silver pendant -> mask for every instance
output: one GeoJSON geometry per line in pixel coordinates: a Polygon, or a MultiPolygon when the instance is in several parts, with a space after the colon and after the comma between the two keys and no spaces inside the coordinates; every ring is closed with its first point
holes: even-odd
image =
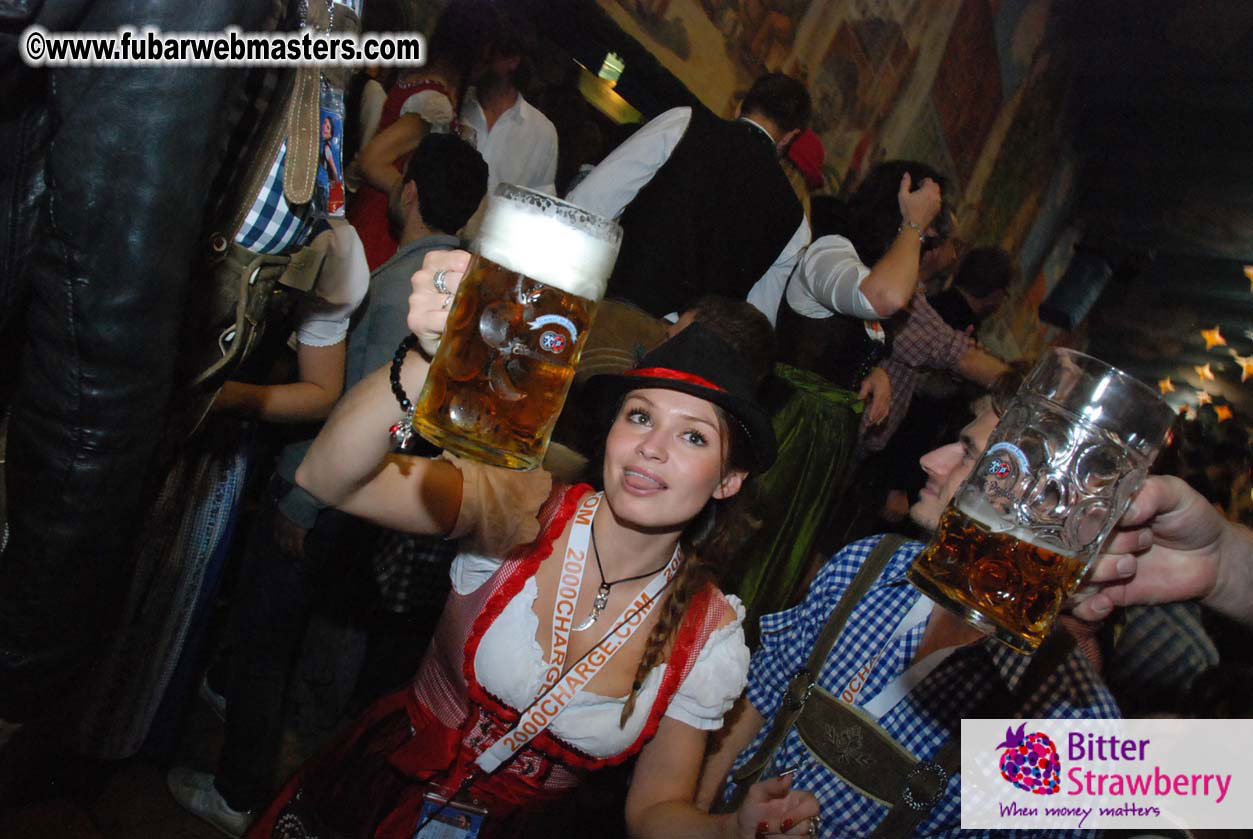
{"type": "Polygon", "coordinates": [[[391,441],[395,449],[401,452],[407,452],[413,445],[415,434],[413,423],[414,410],[410,409],[403,418],[392,426],[389,430],[391,441]]]}
{"type": "Polygon", "coordinates": [[[610,588],[602,583],[594,599],[591,613],[581,622],[577,625],[573,627],[573,631],[579,632],[589,629],[597,620],[607,605],[610,588]]]}

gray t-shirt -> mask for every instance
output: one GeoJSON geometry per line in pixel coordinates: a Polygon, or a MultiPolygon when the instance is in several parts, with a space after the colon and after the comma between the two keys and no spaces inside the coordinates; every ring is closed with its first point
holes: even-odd
{"type": "MultiPolygon", "coordinates": [[[[418,239],[399,248],[394,256],[372,273],[365,302],[359,309],[360,317],[349,334],[345,370],[345,392],[356,384],[367,374],[390,361],[403,338],[410,333],[407,325],[408,299],[411,292],[410,278],[420,268],[427,253],[436,250],[446,250],[461,247],[460,239],[451,235],[438,234],[418,239]]],[[[294,492],[280,502],[280,508],[289,519],[303,526],[310,526],[320,506],[312,496],[302,492],[294,492]]],[[[286,445],[279,454],[276,473],[293,484],[295,473],[312,443],[310,438],[286,445]]],[[[410,394],[410,399],[416,399],[416,394],[410,394]]]]}

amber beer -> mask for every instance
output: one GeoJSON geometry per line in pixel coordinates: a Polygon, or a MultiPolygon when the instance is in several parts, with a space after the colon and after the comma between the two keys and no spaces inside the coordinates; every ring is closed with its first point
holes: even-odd
{"type": "Polygon", "coordinates": [[[1041,644],[1065,599],[1074,591],[1085,571],[1085,564],[1079,556],[1062,554],[1015,536],[1013,530],[997,531],[952,503],[941,517],[936,534],[908,571],[908,580],[938,603],[957,602],[967,607],[965,618],[1021,652],[1032,652],[1041,644]]]}
{"type": "Polygon", "coordinates": [[[536,468],[542,460],[620,244],[621,232],[616,224],[542,194],[504,184],[493,195],[473,249],[474,255],[451,306],[446,328],[415,409],[414,428],[426,439],[450,452],[494,465],[521,470],[536,468]]]}

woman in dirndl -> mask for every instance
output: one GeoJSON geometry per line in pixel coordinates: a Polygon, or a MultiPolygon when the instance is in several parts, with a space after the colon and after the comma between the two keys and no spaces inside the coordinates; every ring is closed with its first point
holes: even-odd
{"type": "Polygon", "coordinates": [[[708,733],[717,730],[744,686],[748,664],[739,599],[720,593],[713,581],[719,560],[745,532],[732,503],[750,474],[769,467],[777,448],[767,413],[756,403],[753,374],[771,363],[756,346],[734,347],[697,322],[646,355],[637,368],[599,382],[613,415],[604,446],[602,491],[556,483],[545,471],[511,472],[446,455],[435,459],[389,458],[389,428],[399,414],[394,393],[417,395],[446,320],[448,299],[469,262],[465,252],[432,253],[413,280],[409,319],[416,346],[354,388],[332,415],[297,474],[298,483],[327,503],[391,528],[458,539],[451,592],[433,642],[411,685],[381,700],[336,743],[293,778],[247,834],[251,837],[346,837],[515,836],[521,823],[578,785],[584,774],[638,756],[626,802],[625,821],[632,836],[659,837],[806,835],[819,808],[816,799],[780,778],[758,784],[737,812],[712,816],[693,805],[708,733]]]}

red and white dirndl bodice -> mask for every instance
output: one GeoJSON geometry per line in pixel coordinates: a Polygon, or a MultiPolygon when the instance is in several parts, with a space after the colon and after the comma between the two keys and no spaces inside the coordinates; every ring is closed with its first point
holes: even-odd
{"type": "MultiPolygon", "coordinates": [[[[379,721],[404,710],[410,731],[397,733],[393,724],[384,759],[407,780],[385,807],[387,812],[359,813],[377,827],[338,835],[370,836],[376,839],[411,839],[427,790],[455,790],[470,774],[475,758],[511,728],[523,711],[502,703],[477,681],[473,662],[484,634],[547,558],[590,486],[556,486],[539,514],[540,532],[533,542],[511,549],[498,569],[483,585],[464,595],[452,590],[436,633],[411,686],[380,700],[331,752],[331,758],[378,752],[377,747],[359,742],[379,729],[379,721]]],[[[677,633],[659,689],[642,732],[627,749],[609,758],[592,758],[546,731],[537,736],[494,774],[476,779],[466,793],[489,808],[489,825],[495,825],[518,809],[536,809],[574,789],[584,772],[619,764],[636,754],[654,734],[670,702],[713,632],[735,614],[732,607],[712,585],[694,596],[677,633]]],[[[276,829],[294,797],[316,797],[320,791],[300,780],[320,767],[312,767],[294,778],[249,834],[250,839],[288,835],[276,829]]],[[[334,778],[336,771],[323,761],[324,775],[334,778]]]]}

